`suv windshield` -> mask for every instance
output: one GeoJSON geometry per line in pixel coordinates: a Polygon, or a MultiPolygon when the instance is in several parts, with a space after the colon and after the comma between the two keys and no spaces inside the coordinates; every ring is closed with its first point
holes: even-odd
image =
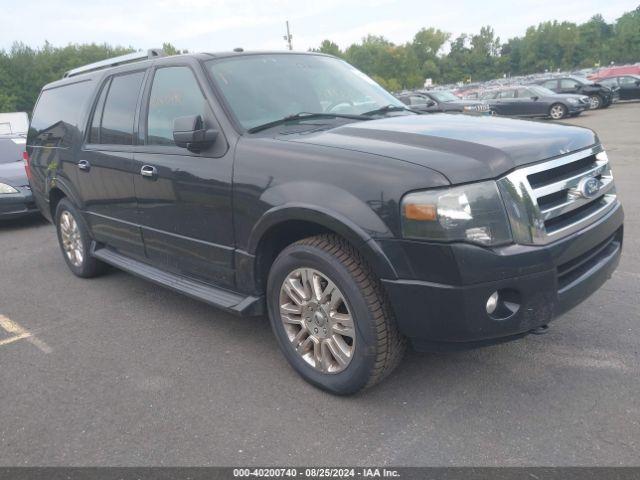
{"type": "Polygon", "coordinates": [[[387,92],[370,78],[342,60],[320,55],[276,54],[258,54],[222,58],[206,62],[209,73],[241,125],[247,130],[303,112],[345,115],[359,115],[390,106],[406,108],[404,104],[387,92]]]}
{"type": "Polygon", "coordinates": [[[447,102],[456,101],[460,99],[449,91],[432,91],[430,92],[429,92],[431,96],[435,97],[439,102],[447,102]]]}

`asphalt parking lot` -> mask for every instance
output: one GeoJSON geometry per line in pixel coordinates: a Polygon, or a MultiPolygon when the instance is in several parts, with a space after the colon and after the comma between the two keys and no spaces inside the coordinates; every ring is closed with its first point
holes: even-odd
{"type": "Polygon", "coordinates": [[[306,384],[286,365],[265,318],[239,319],[116,270],[94,280],[80,280],[69,272],[59,252],[53,227],[39,219],[13,221],[0,227],[0,465],[298,465],[480,465],[640,465],[640,194],[640,102],[615,105],[566,122],[594,128],[607,148],[626,213],[624,257],[616,274],[598,293],[551,325],[549,333],[498,346],[459,353],[421,354],[410,351],[396,373],[379,386],[350,398],[333,397],[306,384]]]}

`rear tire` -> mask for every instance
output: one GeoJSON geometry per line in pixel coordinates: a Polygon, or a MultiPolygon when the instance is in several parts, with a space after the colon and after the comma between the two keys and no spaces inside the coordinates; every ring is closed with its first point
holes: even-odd
{"type": "Polygon", "coordinates": [[[59,201],[56,209],[55,218],[55,223],[60,247],[64,258],[70,270],[77,276],[83,278],[89,278],[97,276],[103,273],[106,269],[106,265],[90,255],[91,237],[83,219],[79,212],[68,198],[64,198],[59,201]]]}
{"type": "Polygon", "coordinates": [[[376,384],[386,377],[401,361],[406,343],[397,326],[383,288],[358,251],[344,240],[334,235],[319,235],[299,241],[285,248],[275,260],[270,270],[267,287],[267,304],[271,324],[281,350],[292,367],[308,382],[322,389],[338,395],[348,395],[376,384]]]}

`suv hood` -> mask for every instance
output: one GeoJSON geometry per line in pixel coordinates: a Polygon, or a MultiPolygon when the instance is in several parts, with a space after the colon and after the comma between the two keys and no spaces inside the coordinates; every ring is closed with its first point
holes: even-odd
{"type": "Polygon", "coordinates": [[[351,123],[334,129],[301,135],[280,136],[279,140],[296,142],[357,151],[384,156],[420,165],[439,172],[453,184],[469,182],[498,177],[519,166],[561,155],[596,144],[598,140],[594,132],[585,128],[539,122],[491,117],[439,114],[398,116],[375,120],[351,123]]]}

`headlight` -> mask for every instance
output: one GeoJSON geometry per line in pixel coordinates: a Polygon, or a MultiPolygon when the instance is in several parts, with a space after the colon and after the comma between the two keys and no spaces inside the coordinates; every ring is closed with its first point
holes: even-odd
{"type": "Polygon", "coordinates": [[[9,194],[18,193],[18,190],[9,185],[2,183],[0,183],[0,194],[9,194]]]}
{"type": "Polygon", "coordinates": [[[494,246],[511,242],[511,234],[508,219],[495,181],[490,181],[456,187],[423,191],[407,194],[402,201],[402,221],[403,237],[439,241],[464,241],[484,245],[494,246]]]}
{"type": "Polygon", "coordinates": [[[569,103],[574,104],[578,103],[578,101],[574,98],[568,98],[567,100],[569,103]]]}

